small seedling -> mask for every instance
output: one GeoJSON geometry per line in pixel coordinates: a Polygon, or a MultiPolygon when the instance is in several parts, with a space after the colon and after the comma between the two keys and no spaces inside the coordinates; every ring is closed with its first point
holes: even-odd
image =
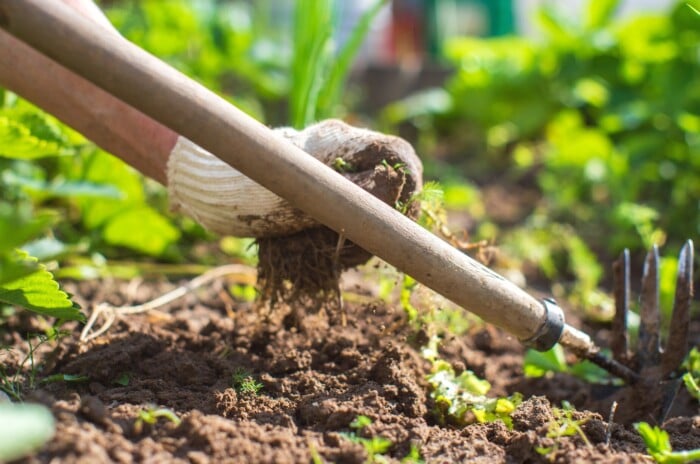
{"type": "Polygon", "coordinates": [[[360,430],[372,424],[372,420],[368,417],[364,415],[359,415],[348,425],[352,428],[356,430],[360,430]]]}
{"type": "Polygon", "coordinates": [[[405,457],[401,459],[401,464],[424,464],[425,461],[422,458],[420,450],[418,446],[412,443],[409,452],[405,457]]]}
{"type": "Polygon", "coordinates": [[[417,308],[411,303],[411,296],[418,284],[416,280],[405,274],[403,276],[400,294],[400,304],[406,315],[409,323],[414,323],[419,322],[418,317],[419,313],[417,308]]]}
{"type": "Polygon", "coordinates": [[[246,284],[236,284],[229,286],[229,292],[236,300],[246,302],[252,302],[256,300],[258,293],[254,285],[246,284]]]}
{"type": "Polygon", "coordinates": [[[39,382],[42,384],[54,383],[58,382],[73,383],[82,383],[88,381],[89,377],[84,375],[64,374],[54,374],[50,376],[44,378],[39,382]]]}
{"type": "Polygon", "coordinates": [[[661,464],[681,464],[693,462],[700,460],[700,449],[689,450],[685,451],[673,451],[668,433],[657,426],[652,426],[645,422],[641,422],[634,425],[636,429],[644,441],[649,455],[657,462],[661,464]]]}
{"type": "Polygon", "coordinates": [[[688,371],[683,376],[684,383],[688,391],[696,400],[700,401],[700,351],[694,346],[688,355],[683,367],[688,371]]]}
{"type": "Polygon", "coordinates": [[[333,161],[333,169],[338,172],[342,173],[355,172],[355,167],[351,164],[339,157],[333,161]]]}
{"type": "Polygon", "coordinates": [[[130,377],[129,373],[125,372],[122,372],[117,378],[113,380],[113,384],[118,385],[125,387],[129,385],[130,381],[130,377]]]}
{"type": "Polygon", "coordinates": [[[341,433],[341,435],[353,443],[357,443],[362,445],[367,453],[367,463],[384,463],[389,461],[382,455],[387,452],[393,445],[392,441],[386,438],[378,436],[367,438],[358,436],[357,432],[372,424],[372,420],[368,417],[363,415],[359,415],[350,423],[350,427],[357,431],[350,433],[341,433]]]}
{"type": "Polygon", "coordinates": [[[237,392],[243,395],[249,395],[253,396],[257,395],[264,386],[263,384],[255,380],[250,372],[242,368],[238,368],[232,375],[232,386],[237,392]]]}
{"type": "Polygon", "coordinates": [[[459,425],[467,425],[474,422],[485,423],[499,420],[505,423],[508,428],[512,428],[512,422],[511,415],[522,401],[522,395],[516,393],[508,397],[494,398],[489,398],[485,396],[491,387],[489,382],[476,376],[472,371],[466,370],[457,376],[449,363],[439,359],[433,361],[432,373],[427,378],[432,388],[430,395],[436,403],[436,414],[442,423],[453,422],[459,425]]]}
{"type": "MultiPolygon", "coordinates": [[[[20,361],[13,375],[8,374],[4,367],[0,365],[0,390],[3,391],[16,401],[22,401],[23,389],[33,390],[37,384],[36,380],[40,366],[35,363],[35,352],[43,345],[51,341],[58,339],[64,332],[57,330],[50,330],[45,334],[30,334],[27,339],[28,347],[28,351],[24,358],[20,361]],[[34,345],[31,338],[35,338],[39,341],[34,345]],[[27,374],[23,376],[26,366],[27,374]]],[[[11,348],[3,347],[6,350],[10,352],[11,348]]]]}
{"type": "Polygon", "coordinates": [[[169,409],[165,408],[148,407],[148,408],[141,410],[138,415],[134,424],[134,432],[139,436],[143,430],[144,424],[153,425],[157,423],[159,418],[163,418],[173,423],[177,426],[182,422],[175,413],[169,409]]]}
{"type": "Polygon", "coordinates": [[[309,444],[309,451],[311,456],[311,460],[312,464],[325,464],[325,462],[319,453],[315,446],[313,442],[309,441],[308,446],[309,444]]]}
{"type": "Polygon", "coordinates": [[[578,435],[588,447],[592,446],[590,442],[581,427],[588,419],[586,418],[577,420],[572,417],[575,410],[568,402],[564,401],[561,408],[553,408],[554,420],[549,423],[547,437],[555,440],[554,446],[548,447],[536,447],[536,451],[542,455],[546,455],[557,450],[559,445],[558,440],[564,437],[568,437],[578,435]]]}

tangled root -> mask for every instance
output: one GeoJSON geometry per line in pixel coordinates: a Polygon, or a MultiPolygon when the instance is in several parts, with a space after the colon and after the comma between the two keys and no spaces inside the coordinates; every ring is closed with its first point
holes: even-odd
{"type": "Polygon", "coordinates": [[[366,262],[372,255],[353,243],[342,238],[335,232],[325,227],[319,227],[305,230],[289,236],[258,239],[258,287],[262,300],[274,307],[279,303],[301,302],[306,306],[320,305],[330,300],[338,300],[340,295],[339,281],[342,271],[366,262]]]}

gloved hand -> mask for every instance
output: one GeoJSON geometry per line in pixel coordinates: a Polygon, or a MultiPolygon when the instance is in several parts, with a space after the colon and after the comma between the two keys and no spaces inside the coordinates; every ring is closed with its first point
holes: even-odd
{"type": "MultiPolygon", "coordinates": [[[[316,221],[290,205],[286,201],[242,174],[197,145],[181,136],[168,159],[168,189],[172,208],[192,217],[209,230],[225,235],[262,238],[286,236],[321,225],[316,221]]],[[[312,156],[338,171],[347,178],[390,205],[407,204],[413,194],[422,188],[422,165],[411,146],[401,138],[353,127],[339,120],[326,120],[299,131],[287,127],[274,130],[312,156]]],[[[414,215],[418,211],[409,210],[408,215],[414,215]]]]}

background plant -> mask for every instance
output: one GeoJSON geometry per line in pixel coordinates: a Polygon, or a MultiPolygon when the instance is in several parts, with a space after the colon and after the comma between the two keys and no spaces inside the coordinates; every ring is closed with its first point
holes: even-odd
{"type": "Polygon", "coordinates": [[[547,279],[566,274],[579,285],[574,289],[582,305],[599,305],[601,298],[594,291],[605,271],[591,258],[614,256],[626,247],[636,251],[664,241],[676,247],[700,231],[700,210],[696,205],[700,140],[700,64],[696,55],[700,40],[697,15],[683,0],[666,13],[643,14],[621,21],[614,20],[618,0],[590,1],[578,15],[558,16],[555,10],[545,8],[538,13],[540,40],[521,37],[458,38],[447,44],[445,59],[456,71],[444,89],[434,89],[388,107],[384,113],[385,123],[411,122],[419,130],[418,145],[423,153],[439,153],[426,171],[443,179],[465,177],[480,183],[497,182],[539,190],[540,198],[529,210],[529,218],[510,232],[487,218],[477,218],[476,238],[498,238],[511,257],[520,258],[510,263],[516,267],[539,266],[547,279]]]}
{"type": "Polygon", "coordinates": [[[664,464],[681,464],[693,462],[700,459],[700,449],[689,450],[685,451],[673,451],[669,436],[667,432],[657,426],[652,426],[645,422],[635,423],[635,428],[642,437],[647,448],[647,451],[657,463],[664,464]]]}

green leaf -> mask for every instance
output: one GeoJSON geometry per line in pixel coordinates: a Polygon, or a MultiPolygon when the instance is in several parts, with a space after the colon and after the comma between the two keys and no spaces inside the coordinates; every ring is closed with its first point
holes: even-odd
{"type": "Polygon", "coordinates": [[[78,253],[85,252],[87,248],[86,244],[82,243],[74,245],[69,245],[60,241],[53,237],[46,237],[23,244],[22,248],[20,248],[31,256],[37,258],[39,261],[44,262],[50,260],[54,260],[71,253],[78,253]]]}
{"type": "Polygon", "coordinates": [[[43,384],[60,382],[73,383],[82,383],[88,381],[89,377],[85,375],[66,374],[62,374],[58,373],[47,377],[41,380],[42,385],[43,384]]]}
{"type": "Polygon", "coordinates": [[[668,433],[657,426],[652,426],[645,422],[635,423],[634,426],[644,441],[647,448],[647,452],[660,464],[684,464],[694,462],[700,459],[700,449],[687,450],[683,451],[673,451],[668,433]]]}
{"type": "Polygon", "coordinates": [[[510,415],[522,401],[522,396],[517,393],[509,397],[499,398],[489,398],[484,395],[491,389],[489,382],[476,376],[472,371],[466,370],[457,376],[452,367],[446,362],[439,359],[433,362],[432,372],[427,379],[432,388],[430,395],[435,401],[439,418],[443,422],[449,419],[456,422],[460,425],[465,425],[474,420],[467,413],[471,413],[476,421],[481,422],[503,421],[509,428],[513,425],[510,415]]]}
{"type": "Polygon", "coordinates": [[[29,211],[6,203],[0,203],[0,255],[8,253],[40,235],[44,231],[56,220],[56,214],[49,212],[39,212],[32,218],[29,211]]]}
{"type": "Polygon", "coordinates": [[[696,400],[700,401],[700,386],[691,373],[685,373],[682,377],[687,390],[696,400]]]}
{"type": "Polygon", "coordinates": [[[11,282],[29,275],[37,271],[39,267],[37,260],[29,256],[25,253],[19,250],[13,250],[12,252],[0,254],[0,285],[11,282]]]}
{"type": "Polygon", "coordinates": [[[319,119],[329,118],[333,115],[334,106],[338,103],[339,98],[351,65],[369,30],[372,23],[382,8],[388,4],[388,0],[377,0],[361,16],[333,63],[330,70],[330,74],[324,84],[319,93],[318,105],[318,110],[315,116],[319,119]]]}
{"type": "Polygon", "coordinates": [[[8,158],[28,160],[65,154],[65,139],[58,125],[54,123],[46,116],[37,110],[22,107],[5,109],[0,110],[0,156],[8,158]]]}
{"type": "Polygon", "coordinates": [[[29,454],[38,449],[51,439],[55,432],[55,421],[49,409],[44,406],[36,404],[17,404],[9,403],[0,405],[0,461],[4,462],[18,459],[29,454]]]}
{"type": "Polygon", "coordinates": [[[82,221],[88,229],[95,229],[104,225],[108,220],[124,211],[134,204],[143,204],[145,200],[141,176],[134,170],[117,158],[102,152],[95,152],[85,161],[86,167],[83,179],[75,179],[100,184],[110,185],[120,191],[121,199],[87,198],[80,199],[79,203],[83,210],[82,221]]]}
{"type": "Polygon", "coordinates": [[[358,415],[349,425],[351,428],[359,430],[372,424],[372,420],[368,417],[364,415],[358,415]]]}
{"type": "Polygon", "coordinates": [[[525,355],[523,368],[526,377],[541,377],[550,372],[557,373],[566,373],[582,379],[588,382],[597,383],[607,382],[611,379],[608,373],[591,362],[585,361],[575,363],[570,366],[567,364],[564,351],[560,344],[556,344],[553,348],[545,352],[541,352],[531,349],[527,350],[525,355]]]}
{"type": "Polygon", "coordinates": [[[30,193],[41,194],[48,197],[95,198],[102,198],[119,199],[123,197],[122,193],[114,185],[108,184],[97,183],[86,181],[74,181],[59,179],[49,182],[16,174],[12,172],[4,172],[1,180],[8,185],[17,186],[30,193]]]}
{"type": "MultiPolygon", "coordinates": [[[[69,296],[61,289],[51,273],[47,271],[43,265],[39,264],[36,271],[21,278],[0,285],[0,302],[25,308],[37,313],[62,320],[73,320],[84,321],[85,317],[79,310],[79,306],[70,300],[69,296]]],[[[24,259],[31,259],[24,252],[24,259]]]]}
{"type": "Polygon", "coordinates": [[[585,28],[589,30],[595,30],[607,25],[611,20],[615,12],[619,5],[619,0],[589,0],[588,5],[585,11],[585,28]]]}
{"type": "Polygon", "coordinates": [[[527,350],[524,360],[524,372],[526,377],[539,377],[543,376],[548,372],[565,372],[568,370],[563,349],[557,344],[550,350],[542,352],[531,349],[527,350]]]}
{"type": "Polygon", "coordinates": [[[314,121],[319,94],[332,59],[331,53],[332,49],[333,15],[333,2],[329,0],[297,0],[294,17],[294,49],[291,69],[292,73],[290,101],[290,123],[297,128],[302,128],[314,121]]]}
{"type": "Polygon", "coordinates": [[[168,246],[179,238],[180,233],[166,218],[149,206],[142,205],[134,207],[122,212],[111,219],[106,225],[103,233],[105,239],[108,243],[127,247],[155,256],[162,254],[168,246]]]}

